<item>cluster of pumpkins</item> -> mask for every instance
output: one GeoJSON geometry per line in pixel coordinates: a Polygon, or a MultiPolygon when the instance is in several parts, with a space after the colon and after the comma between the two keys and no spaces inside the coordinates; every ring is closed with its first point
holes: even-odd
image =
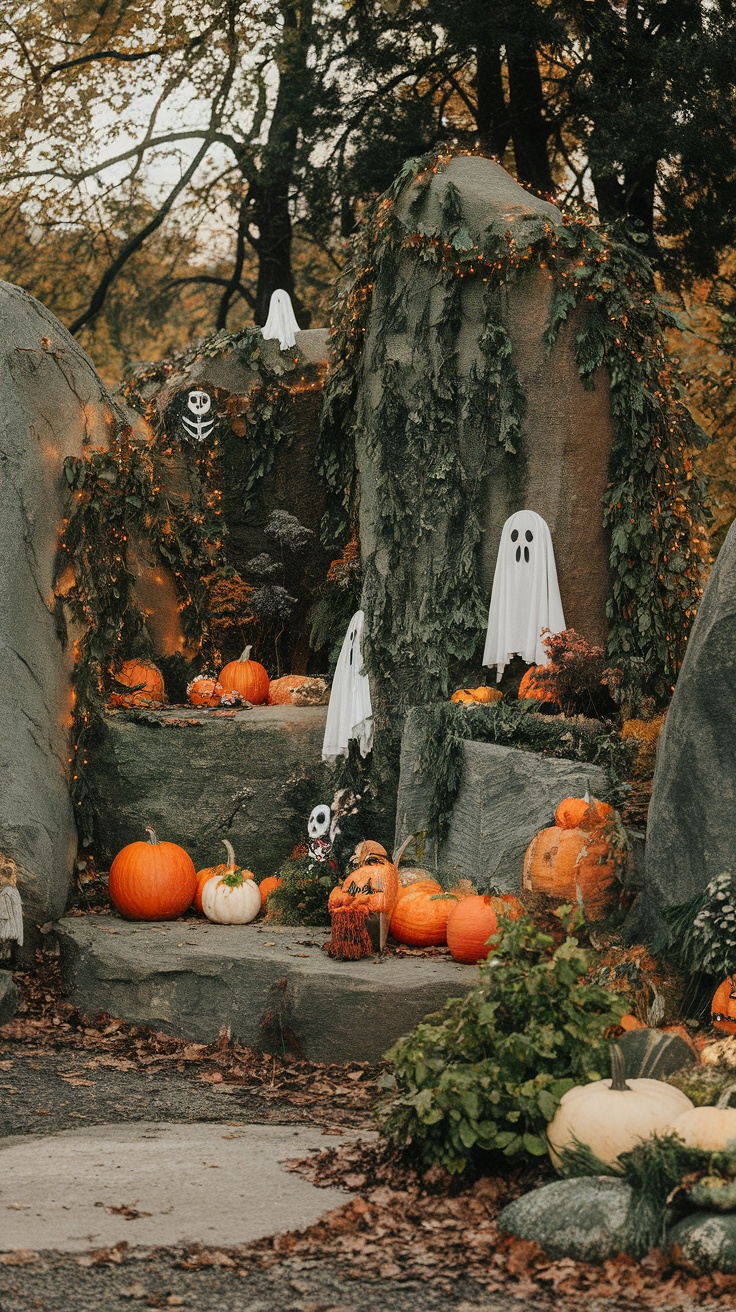
{"type": "Polygon", "coordinates": [[[213,922],[224,924],[244,924],[254,920],[265,904],[268,896],[281,881],[275,877],[269,877],[258,884],[252,872],[237,865],[232,844],[224,839],[228,862],[197,871],[188,853],[178,844],[160,840],[150,826],[146,831],[149,840],[127,844],[114,859],[109,872],[109,893],[114,906],[126,918],[137,920],[173,920],[193,906],[213,922]]]}
{"type": "Polygon", "coordinates": [[[603,920],[615,907],[618,889],[617,876],[620,854],[616,844],[618,816],[613,807],[594,797],[587,799],[568,797],[561,802],[555,811],[555,825],[540,831],[529,845],[525,855],[523,873],[523,890],[528,895],[541,895],[552,902],[578,904],[587,921],[603,920]]]}
{"type": "MultiPolygon", "coordinates": [[[[541,666],[531,666],[525,673],[521,681],[518,692],[518,700],[531,699],[546,703],[554,703],[554,697],[538,680],[547,667],[541,666]]],[[[482,685],[474,688],[459,688],[451,695],[450,702],[466,705],[488,704],[500,701],[502,697],[501,691],[497,688],[482,685]]]]}
{"type": "MultiPolygon", "coordinates": [[[[551,1159],[557,1170],[562,1168],[562,1153],[579,1145],[587,1146],[599,1160],[609,1167],[617,1167],[621,1156],[652,1135],[676,1135],[687,1147],[710,1153],[734,1152],[736,1148],[736,1108],[729,1108],[730,1086],[716,1105],[695,1106],[681,1090],[663,1080],[645,1077],[625,1078],[623,1050],[617,1045],[611,1049],[612,1078],[573,1087],[562,1098],[554,1117],[547,1127],[547,1139],[551,1159]]],[[[646,1031],[650,1044],[666,1044],[668,1036],[658,1031],[646,1031]]]]}
{"type": "MultiPolygon", "coordinates": [[[[291,703],[292,690],[309,681],[308,676],[286,675],[271,681],[264,666],[250,657],[251,647],[247,647],[238,659],[227,663],[216,677],[208,674],[197,675],[187,686],[187,696],[190,704],[197,707],[231,706],[247,702],[253,705],[291,703]]],[[[155,664],[149,660],[129,659],[112,673],[119,690],[110,695],[110,705],[124,708],[157,707],[166,703],[166,696],[163,676],[155,664]]]]}

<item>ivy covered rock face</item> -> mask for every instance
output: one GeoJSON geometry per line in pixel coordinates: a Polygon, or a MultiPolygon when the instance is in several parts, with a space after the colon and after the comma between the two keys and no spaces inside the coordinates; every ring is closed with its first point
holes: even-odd
{"type": "MultiPolygon", "coordinates": [[[[736,791],[736,700],[736,526],[732,525],[709,579],[692,631],[658,748],[647,834],[645,895],[651,919],[658,919],[661,908],[684,904],[703,896],[709,883],[726,872],[736,875],[736,843],[733,802],[736,791]]],[[[724,892],[699,925],[698,946],[703,959],[697,967],[721,975],[731,970],[736,962],[718,958],[718,941],[725,947],[734,934],[731,900],[724,892]],[[720,913],[727,906],[727,917],[720,913]]]]}
{"type": "Polygon", "coordinates": [[[53,315],[20,288],[0,282],[0,452],[4,473],[0,491],[0,632],[3,641],[0,671],[0,758],[4,765],[0,801],[0,850],[18,864],[18,883],[27,920],[42,924],[63,912],[77,839],[68,785],[70,748],[72,643],[66,640],[65,599],[74,579],[67,573],[55,576],[56,549],[63,532],[67,493],[63,459],[80,456],[85,442],[106,448],[114,423],[112,404],[87,355],[53,315]]]}

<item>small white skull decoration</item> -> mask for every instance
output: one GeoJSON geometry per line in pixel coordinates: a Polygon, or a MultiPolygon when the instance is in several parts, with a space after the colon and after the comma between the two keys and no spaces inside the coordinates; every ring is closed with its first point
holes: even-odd
{"type": "Polygon", "coordinates": [[[191,438],[199,442],[204,441],[211,433],[215,422],[214,418],[208,419],[203,418],[211,411],[212,399],[208,392],[199,389],[188,392],[187,408],[195,418],[191,419],[185,415],[182,421],[187,434],[191,438]]]}
{"type": "Polygon", "coordinates": [[[313,859],[322,862],[328,859],[332,845],[330,830],[332,819],[331,807],[327,804],[319,804],[313,808],[310,814],[307,827],[308,835],[308,850],[313,859]]]}

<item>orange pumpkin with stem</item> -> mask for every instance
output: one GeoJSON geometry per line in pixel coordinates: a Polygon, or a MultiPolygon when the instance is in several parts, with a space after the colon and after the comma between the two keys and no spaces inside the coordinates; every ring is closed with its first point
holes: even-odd
{"type": "Polygon", "coordinates": [[[498,931],[498,918],[490,895],[475,895],[464,898],[449,910],[447,925],[447,944],[454,960],[467,964],[474,964],[488,956],[491,949],[487,940],[498,931]]]}
{"type": "Polygon", "coordinates": [[[114,859],[109,872],[109,893],[115,907],[124,917],[136,920],[165,920],[177,918],[191,905],[197,886],[197,876],[193,862],[183,848],[171,842],[159,842],[154,830],[147,826],[148,842],[138,841],[124,847],[114,859]]]}
{"type": "Polygon", "coordinates": [[[130,708],[162,705],[165,701],[165,689],[163,677],[158,669],[151,661],[131,659],[123,662],[121,666],[112,672],[113,679],[120,687],[127,690],[123,692],[117,691],[112,693],[109,700],[111,705],[130,708]]]}
{"type": "Polygon", "coordinates": [[[255,705],[267,702],[270,682],[266,669],[259,663],[249,658],[252,649],[249,645],[242,653],[239,659],[228,663],[219,674],[219,681],[225,692],[236,692],[239,696],[255,705]]]}
{"type": "Polygon", "coordinates": [[[533,699],[546,704],[556,704],[556,700],[553,694],[542,685],[539,679],[546,669],[546,666],[532,666],[525,672],[520,684],[518,694],[518,700],[533,699]]]}
{"type": "Polygon", "coordinates": [[[438,882],[430,878],[401,887],[390,919],[390,932],[397,941],[410,946],[423,947],[441,945],[446,942],[447,919],[451,908],[458,901],[454,895],[446,894],[438,882]]]}

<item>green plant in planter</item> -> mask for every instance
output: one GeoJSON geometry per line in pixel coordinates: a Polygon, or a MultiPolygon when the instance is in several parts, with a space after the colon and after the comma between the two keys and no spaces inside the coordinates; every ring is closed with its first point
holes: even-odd
{"type": "Polygon", "coordinates": [[[493,953],[480,967],[480,983],[463,998],[452,999],[393,1047],[388,1056],[393,1072],[384,1080],[390,1094],[377,1113],[382,1132],[399,1147],[420,1157],[427,1164],[438,1163],[454,1174],[464,1171],[483,1151],[501,1152],[509,1157],[543,1157],[547,1151],[543,1133],[565,1092],[576,1082],[599,1079],[608,1072],[610,1061],[604,1036],[626,1010],[624,998],[582,980],[589,966],[589,954],[581,948],[574,934],[580,915],[569,907],[559,910],[567,935],[559,947],[527,917],[508,923],[494,939],[493,953]]]}

